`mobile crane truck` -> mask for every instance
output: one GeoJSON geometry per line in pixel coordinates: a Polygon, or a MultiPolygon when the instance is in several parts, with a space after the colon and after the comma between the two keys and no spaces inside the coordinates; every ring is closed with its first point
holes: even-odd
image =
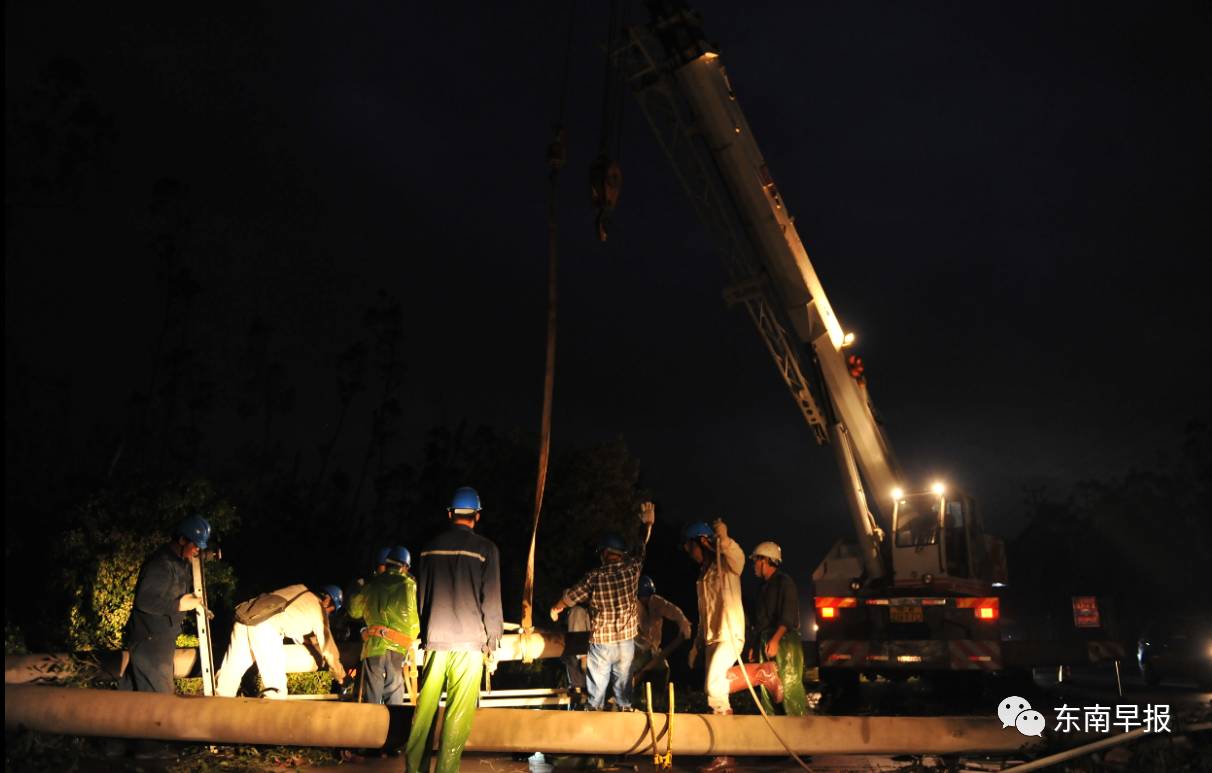
{"type": "Polygon", "coordinates": [[[852,340],[833,309],[741,109],[718,50],[706,41],[699,16],[678,0],[648,0],[649,24],[628,29],[626,42],[615,51],[615,60],[699,215],[722,250],[730,282],[724,294],[729,305],[743,307],[755,325],[801,413],[819,442],[832,447],[843,478],[856,540],[837,542],[814,572],[818,660],[824,681],[842,687],[857,682],[860,672],[896,679],[919,673],[988,673],[1019,666],[1083,662],[1115,656],[1114,644],[1096,647],[1077,639],[1049,644],[1002,641],[1000,589],[1008,582],[1003,541],[985,533],[973,498],[941,482],[917,488],[905,480],[867,393],[860,360],[846,352],[852,340]]]}

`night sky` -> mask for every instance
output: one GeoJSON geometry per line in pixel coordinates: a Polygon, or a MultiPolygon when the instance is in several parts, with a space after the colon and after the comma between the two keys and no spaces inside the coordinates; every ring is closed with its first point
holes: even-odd
{"type": "MultiPolygon", "coordinates": [[[[872,394],[905,470],[919,484],[939,475],[976,495],[992,528],[1009,538],[1021,523],[1023,488],[1043,485],[1061,493],[1078,480],[1153,465],[1191,419],[1208,419],[1209,306],[1200,276],[1211,253],[1209,5],[1205,4],[699,2],[707,35],[719,44],[740,101],[839,317],[857,335],[872,394]]],[[[116,133],[70,207],[42,208],[6,202],[6,362],[31,390],[58,390],[75,433],[62,437],[63,448],[82,447],[96,427],[121,427],[131,392],[146,381],[159,317],[146,215],[154,181],[170,175],[188,184],[207,343],[218,360],[236,368],[236,343],[253,314],[272,321],[275,349],[303,390],[289,427],[306,449],[335,418],[331,358],[359,333],[363,310],[381,287],[401,297],[407,325],[406,423],[416,448],[426,427],[461,420],[538,430],[546,308],[546,146],[557,110],[569,3],[263,5],[6,4],[5,102],[29,89],[53,56],[73,58],[116,133]]],[[[667,518],[685,521],[722,515],[745,547],[772,537],[808,569],[849,526],[833,455],[815,445],[745,314],[725,309],[721,263],[630,95],[624,105],[623,192],[608,244],[594,240],[587,173],[599,141],[605,3],[577,3],[566,113],[571,155],[561,179],[561,301],[553,436],[557,449],[624,435],[667,518]]],[[[208,453],[217,460],[254,430],[228,419],[208,429],[208,453]]]]}

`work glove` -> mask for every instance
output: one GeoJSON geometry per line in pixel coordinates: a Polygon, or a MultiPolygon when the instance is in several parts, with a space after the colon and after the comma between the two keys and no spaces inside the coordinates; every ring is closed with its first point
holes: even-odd
{"type": "Polygon", "coordinates": [[[646,501],[641,504],[639,516],[642,523],[648,526],[652,526],[655,521],[655,506],[653,502],[646,501]]]}
{"type": "Polygon", "coordinates": [[[552,606],[549,611],[550,619],[554,622],[558,621],[559,616],[561,611],[556,606],[552,606]]]}
{"type": "Polygon", "coordinates": [[[202,599],[198,596],[194,594],[185,594],[179,599],[178,610],[184,612],[192,611],[202,607],[202,599]]]}
{"type": "Polygon", "coordinates": [[[690,649],[688,657],[688,667],[692,669],[694,668],[698,657],[698,645],[696,641],[690,649]]]}
{"type": "Polygon", "coordinates": [[[683,639],[688,640],[692,640],[692,626],[688,621],[682,624],[680,632],[683,639]]]}
{"type": "Polygon", "coordinates": [[[497,661],[494,655],[490,653],[484,653],[483,657],[484,663],[484,668],[489,675],[493,675],[497,669],[497,661]]]}
{"type": "Polygon", "coordinates": [[[727,527],[723,519],[717,518],[712,523],[712,528],[717,541],[722,541],[728,537],[727,527]]]}

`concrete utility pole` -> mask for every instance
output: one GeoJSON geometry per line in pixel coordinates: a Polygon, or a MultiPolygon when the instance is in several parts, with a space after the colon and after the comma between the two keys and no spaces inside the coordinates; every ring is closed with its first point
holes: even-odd
{"type": "MultiPolygon", "coordinates": [[[[50,733],[235,744],[263,744],[377,749],[389,741],[389,728],[408,728],[409,708],[330,701],[283,701],[248,698],[190,697],[106,690],[10,685],[5,688],[5,729],[23,728],[50,733]]],[[[960,717],[774,717],[768,719],[797,754],[951,754],[980,752],[1017,753],[1026,745],[1023,735],[1003,729],[996,718],[960,717]]],[[[653,739],[660,746],[667,730],[667,716],[654,717],[654,734],[644,713],[537,711],[531,709],[483,708],[479,710],[467,746],[467,751],[502,752],[542,750],[558,754],[653,754],[653,739]]],[[[760,716],[684,714],[677,717],[677,755],[717,755],[728,754],[785,756],[787,752],[760,716]]]]}

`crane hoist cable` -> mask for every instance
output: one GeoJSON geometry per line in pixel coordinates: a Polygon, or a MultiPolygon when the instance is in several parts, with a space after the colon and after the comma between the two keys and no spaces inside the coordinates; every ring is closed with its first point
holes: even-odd
{"type": "Polygon", "coordinates": [[[590,168],[590,182],[592,202],[597,212],[595,221],[599,242],[607,241],[607,227],[610,216],[616,206],[620,191],[622,177],[620,160],[624,88],[622,69],[618,65],[618,58],[622,49],[623,23],[626,16],[626,0],[610,0],[610,16],[605,55],[605,70],[603,88],[602,119],[598,155],[590,168]]]}
{"type": "MultiPolygon", "coordinates": [[[[566,158],[564,121],[576,9],[574,2],[569,8],[568,28],[557,119],[553,128],[553,137],[547,148],[548,180],[548,206],[547,221],[548,243],[548,298],[545,365],[538,459],[532,526],[523,592],[521,616],[521,629],[524,635],[533,632],[533,607],[534,567],[537,533],[545,490],[550,450],[550,438],[556,345],[558,298],[558,230],[557,207],[558,177],[566,158]]],[[[529,662],[530,658],[524,654],[524,661],[529,662]]]]}

